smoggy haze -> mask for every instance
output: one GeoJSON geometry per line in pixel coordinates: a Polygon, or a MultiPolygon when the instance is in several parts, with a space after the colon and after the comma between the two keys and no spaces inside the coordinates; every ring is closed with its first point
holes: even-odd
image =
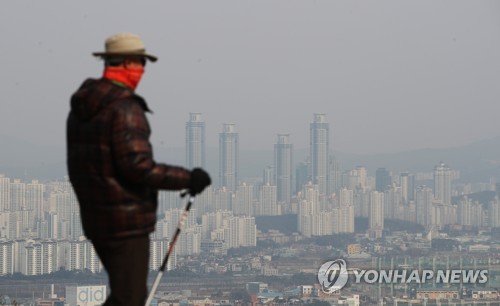
{"type": "Polygon", "coordinates": [[[150,52],[159,56],[158,63],[146,66],[146,74],[138,89],[156,114],[150,116],[154,145],[179,147],[184,145],[184,128],[189,112],[201,112],[206,123],[207,146],[216,146],[223,123],[234,123],[239,134],[242,148],[271,148],[278,133],[291,133],[290,140],[296,148],[306,148],[309,142],[309,126],[315,113],[325,113],[331,129],[331,145],[334,150],[358,153],[394,152],[428,147],[439,148],[462,145],[498,135],[498,118],[500,103],[500,3],[495,1],[191,1],[99,1],[73,2],[59,1],[5,1],[0,4],[0,21],[3,62],[0,77],[2,92],[0,119],[0,134],[33,142],[54,145],[64,143],[64,127],[71,94],[86,77],[100,77],[102,64],[89,54],[104,49],[104,39],[115,32],[128,31],[141,34],[150,52]]]}

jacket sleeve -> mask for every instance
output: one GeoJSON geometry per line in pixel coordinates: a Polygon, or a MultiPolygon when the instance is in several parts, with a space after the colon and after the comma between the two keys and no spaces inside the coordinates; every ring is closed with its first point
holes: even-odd
{"type": "Polygon", "coordinates": [[[120,175],[128,181],[139,184],[147,185],[154,188],[159,189],[177,190],[188,188],[190,179],[190,173],[187,169],[180,167],[157,163],[153,160],[152,147],[149,141],[150,129],[148,122],[143,109],[140,104],[132,100],[118,101],[115,114],[112,124],[112,153],[120,175]]]}

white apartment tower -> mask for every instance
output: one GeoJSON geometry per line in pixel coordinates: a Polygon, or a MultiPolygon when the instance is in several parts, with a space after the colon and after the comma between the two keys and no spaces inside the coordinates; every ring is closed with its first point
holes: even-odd
{"type": "Polygon", "coordinates": [[[343,188],[339,192],[340,196],[338,213],[339,217],[339,227],[338,232],[354,232],[354,222],[355,218],[354,205],[354,194],[353,190],[350,190],[343,188]]]}
{"type": "Polygon", "coordinates": [[[205,168],[205,123],[202,119],[201,113],[189,113],[189,120],[186,124],[186,166],[190,169],[197,167],[205,168]]]}
{"type": "MultiPolygon", "coordinates": [[[[169,241],[166,239],[151,239],[150,246],[150,251],[149,270],[158,270],[162,264],[169,247],[169,241]]],[[[175,248],[174,248],[167,264],[166,270],[169,271],[176,267],[177,263],[177,253],[175,248]]]]}
{"type": "Polygon", "coordinates": [[[233,211],[235,215],[243,215],[250,216],[254,215],[254,190],[253,185],[248,184],[244,183],[238,186],[235,195],[233,205],[233,211]]]}
{"type": "Polygon", "coordinates": [[[98,273],[102,271],[103,270],[103,266],[92,244],[93,243],[89,243],[87,247],[87,269],[88,269],[93,273],[98,273]]]}
{"type": "Polygon", "coordinates": [[[384,226],[384,193],[382,192],[372,191],[370,194],[369,217],[369,230],[383,230],[384,226]]]}
{"type": "Polygon", "coordinates": [[[81,270],[85,269],[86,250],[86,246],[87,242],[83,239],[78,240],[70,241],[68,245],[68,251],[66,261],[66,270],[70,271],[75,270],[81,270]]]}
{"type": "Polygon", "coordinates": [[[230,210],[232,209],[232,205],[233,193],[226,188],[227,187],[221,187],[223,188],[215,189],[213,197],[214,199],[212,207],[208,210],[206,211],[211,212],[221,210],[230,210]]]}
{"type": "Polygon", "coordinates": [[[26,207],[26,184],[22,182],[18,179],[14,179],[12,183],[11,181],[10,188],[10,199],[11,201],[10,206],[10,210],[13,211],[24,210],[26,207]]]}
{"type": "Polygon", "coordinates": [[[318,185],[314,185],[310,182],[302,187],[302,190],[299,194],[299,203],[297,219],[298,231],[303,235],[307,237],[314,235],[317,231],[314,230],[314,227],[321,227],[321,224],[317,224],[319,223],[314,220],[315,217],[320,215],[319,190],[318,185]]]}
{"type": "Polygon", "coordinates": [[[42,257],[41,256],[42,265],[42,274],[49,274],[58,271],[59,266],[58,259],[58,243],[53,240],[45,240],[41,242],[42,249],[41,247],[42,257]]]}
{"type": "Polygon", "coordinates": [[[434,195],[436,200],[444,204],[451,204],[451,194],[452,194],[451,190],[452,172],[450,168],[441,161],[440,164],[434,167],[434,195]]]}
{"type": "Polygon", "coordinates": [[[424,226],[428,226],[433,224],[433,194],[431,189],[425,186],[422,186],[417,189],[416,194],[415,204],[416,208],[416,223],[420,224],[424,226]]]}
{"type": "Polygon", "coordinates": [[[232,233],[233,235],[237,235],[238,246],[243,247],[249,247],[256,246],[256,242],[257,230],[254,217],[246,216],[241,217],[232,217],[236,219],[238,229],[236,233],[232,233]]]}
{"type": "Polygon", "coordinates": [[[14,253],[14,242],[15,241],[2,239],[0,242],[0,276],[1,276],[14,273],[14,262],[15,258],[14,253]]]}
{"type": "Polygon", "coordinates": [[[280,212],[280,207],[277,202],[277,187],[272,185],[267,184],[262,186],[259,195],[259,210],[258,215],[280,215],[281,211],[280,212]]]}
{"type": "Polygon", "coordinates": [[[397,186],[389,186],[384,192],[384,198],[385,202],[384,205],[384,214],[386,218],[393,219],[402,219],[404,214],[403,215],[402,196],[401,188],[397,186]]]}
{"type": "Polygon", "coordinates": [[[31,221],[35,224],[37,220],[42,220],[44,216],[43,215],[43,205],[44,199],[45,185],[41,183],[37,180],[32,180],[32,182],[26,185],[26,206],[28,210],[32,210],[35,220],[31,221]]]}
{"type": "Polygon", "coordinates": [[[3,176],[5,175],[0,175],[0,212],[2,212],[10,210],[10,201],[11,203],[10,194],[10,178],[3,176]]]}
{"type": "Polygon", "coordinates": [[[400,174],[400,184],[402,197],[402,201],[403,205],[408,205],[410,201],[414,201],[414,183],[415,179],[414,175],[405,172],[400,174]]]}
{"type": "Polygon", "coordinates": [[[290,203],[292,194],[293,165],[293,146],[289,140],[289,134],[278,134],[277,142],[274,146],[274,165],[275,177],[274,181],[277,187],[277,201],[281,202],[290,203]]]}
{"type": "Polygon", "coordinates": [[[27,241],[23,248],[21,246],[20,255],[20,273],[27,275],[42,275],[42,244],[31,240],[27,241]]]}
{"type": "Polygon", "coordinates": [[[198,226],[186,229],[180,233],[178,241],[175,247],[177,252],[179,256],[188,256],[195,255],[200,253],[201,241],[201,226],[198,226]]]}
{"type": "Polygon", "coordinates": [[[330,158],[329,173],[328,178],[329,176],[329,193],[336,193],[340,190],[341,186],[341,169],[340,164],[336,159],[335,157],[331,156],[330,158]]]}
{"type": "Polygon", "coordinates": [[[219,135],[219,182],[221,187],[225,187],[232,192],[236,191],[238,175],[239,144],[239,134],[235,132],[235,124],[223,124],[223,131],[219,135]]]}
{"type": "Polygon", "coordinates": [[[311,171],[313,183],[318,185],[320,194],[325,195],[327,194],[329,162],[329,125],[326,121],[326,115],[316,113],[314,116],[314,120],[310,125],[310,145],[311,167],[311,171]]]}
{"type": "Polygon", "coordinates": [[[232,212],[228,211],[216,211],[218,212],[214,212],[203,214],[202,219],[202,238],[205,239],[209,239],[211,235],[212,232],[223,226],[225,220],[232,216],[232,212]]]}
{"type": "Polygon", "coordinates": [[[349,205],[354,205],[354,192],[355,191],[344,188],[342,188],[339,192],[339,206],[341,207],[349,205]]]}
{"type": "Polygon", "coordinates": [[[494,227],[499,227],[500,225],[500,202],[498,197],[496,197],[490,202],[489,211],[489,226],[494,227]]]}

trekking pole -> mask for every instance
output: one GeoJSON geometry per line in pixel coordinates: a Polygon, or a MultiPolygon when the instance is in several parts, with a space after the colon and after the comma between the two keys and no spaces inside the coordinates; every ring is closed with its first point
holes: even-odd
{"type": "Polygon", "coordinates": [[[178,226],[170,244],[166,255],[163,261],[159,271],[154,281],[147,299],[145,306],[150,305],[153,298],[154,293],[155,293],[166,268],[168,263],[168,261],[172,252],[181,230],[184,226],[184,224],[188,216],[189,211],[192,205],[194,200],[194,196],[188,193],[190,191],[185,191],[181,193],[181,198],[189,194],[189,198],[185,208],[181,217],[179,221],[178,226]]]}

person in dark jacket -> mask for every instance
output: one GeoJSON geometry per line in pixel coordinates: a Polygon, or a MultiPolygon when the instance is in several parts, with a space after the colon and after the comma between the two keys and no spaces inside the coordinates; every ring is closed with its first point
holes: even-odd
{"type": "Polygon", "coordinates": [[[70,179],[79,203],[84,234],[92,243],[109,277],[110,288],[111,292],[104,305],[143,305],[147,296],[147,281],[149,257],[149,234],[155,230],[158,190],[179,190],[188,189],[192,196],[200,193],[212,182],[208,173],[198,167],[190,171],[184,168],[155,162],[149,138],[151,131],[145,114],[150,111],[144,99],[134,92],[141,78],[147,61],[155,62],[158,58],[145,52],[144,44],[138,35],[127,33],[121,33],[109,37],[105,44],[105,52],[97,52],[93,55],[103,58],[105,65],[103,77],[99,79],[87,79],[71,97],[71,109],[67,121],[67,164],[70,179]]]}

